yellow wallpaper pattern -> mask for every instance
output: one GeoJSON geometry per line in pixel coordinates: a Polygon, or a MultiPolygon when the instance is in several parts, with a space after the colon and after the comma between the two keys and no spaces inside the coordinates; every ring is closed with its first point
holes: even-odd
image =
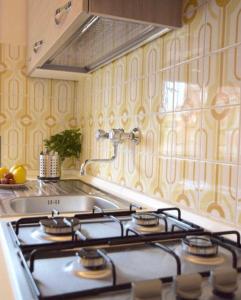
{"type": "Polygon", "coordinates": [[[183,18],[184,25],[181,29],[175,30],[93,73],[92,77],[80,83],[81,95],[81,107],[80,122],[84,135],[82,159],[110,156],[112,148],[108,141],[95,141],[95,131],[99,128],[106,129],[122,127],[127,131],[137,126],[143,132],[141,145],[134,147],[130,144],[121,145],[118,159],[112,164],[93,164],[88,171],[94,175],[144,193],[198,213],[230,223],[241,223],[241,157],[240,138],[241,58],[241,0],[185,0],[183,18]]]}
{"type": "MultiPolygon", "coordinates": [[[[79,122],[77,119],[78,114],[77,109],[78,105],[77,100],[77,83],[72,81],[66,81],[28,78],[24,75],[25,67],[25,47],[6,44],[0,44],[0,125],[1,147],[1,164],[9,166],[15,163],[24,163],[29,172],[37,173],[38,169],[38,162],[39,154],[43,146],[43,139],[48,137],[53,134],[66,128],[71,128],[76,127],[79,122]]],[[[65,162],[65,168],[76,168],[76,163],[72,159],[65,162]]]]}

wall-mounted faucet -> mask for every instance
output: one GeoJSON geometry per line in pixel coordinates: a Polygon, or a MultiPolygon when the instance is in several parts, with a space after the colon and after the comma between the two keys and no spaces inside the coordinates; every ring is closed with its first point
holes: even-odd
{"type": "Polygon", "coordinates": [[[114,149],[114,154],[111,158],[107,159],[91,159],[85,160],[85,161],[81,166],[80,171],[80,175],[85,175],[86,173],[86,168],[88,164],[96,162],[111,162],[115,160],[117,156],[118,145],[122,143],[126,140],[129,140],[135,144],[139,144],[140,143],[141,135],[140,131],[138,128],[134,128],[130,133],[126,133],[125,134],[124,129],[113,129],[109,132],[105,132],[104,130],[98,129],[96,133],[96,138],[97,140],[104,139],[108,139],[112,142],[114,149]]]}

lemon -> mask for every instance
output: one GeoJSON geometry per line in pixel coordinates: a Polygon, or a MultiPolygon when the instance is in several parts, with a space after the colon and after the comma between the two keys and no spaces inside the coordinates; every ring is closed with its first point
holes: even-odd
{"type": "Polygon", "coordinates": [[[16,184],[20,184],[25,183],[26,179],[26,169],[22,166],[18,166],[20,167],[15,168],[12,173],[13,173],[16,184]]]}
{"type": "Polygon", "coordinates": [[[11,173],[13,173],[14,170],[19,167],[22,167],[22,165],[16,164],[12,166],[9,171],[11,173]]]}
{"type": "Polygon", "coordinates": [[[6,173],[10,172],[9,171],[6,167],[1,167],[0,170],[0,179],[4,177],[3,175],[6,173]]]}

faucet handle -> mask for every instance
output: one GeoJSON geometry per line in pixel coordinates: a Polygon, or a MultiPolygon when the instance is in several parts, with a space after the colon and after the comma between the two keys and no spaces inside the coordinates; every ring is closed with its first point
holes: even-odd
{"type": "Polygon", "coordinates": [[[125,134],[124,129],[120,128],[118,129],[111,129],[111,131],[109,133],[109,139],[114,143],[123,143],[124,137],[125,134]]]}
{"type": "Polygon", "coordinates": [[[109,138],[109,133],[108,133],[101,129],[98,129],[95,136],[97,140],[99,140],[103,138],[109,138]]]}

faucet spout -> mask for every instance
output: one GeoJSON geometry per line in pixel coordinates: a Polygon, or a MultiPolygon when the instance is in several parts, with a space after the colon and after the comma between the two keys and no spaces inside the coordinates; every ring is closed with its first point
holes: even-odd
{"type": "Polygon", "coordinates": [[[81,176],[85,175],[86,171],[85,170],[86,166],[89,164],[89,160],[85,160],[84,163],[81,164],[80,170],[80,174],[81,176]]]}
{"type": "Polygon", "coordinates": [[[100,162],[104,162],[106,163],[111,162],[115,160],[117,156],[118,144],[116,143],[113,144],[114,150],[114,154],[111,158],[105,159],[88,159],[84,161],[85,162],[81,164],[80,170],[80,174],[81,176],[86,175],[86,169],[87,165],[91,164],[92,163],[100,162]]]}

